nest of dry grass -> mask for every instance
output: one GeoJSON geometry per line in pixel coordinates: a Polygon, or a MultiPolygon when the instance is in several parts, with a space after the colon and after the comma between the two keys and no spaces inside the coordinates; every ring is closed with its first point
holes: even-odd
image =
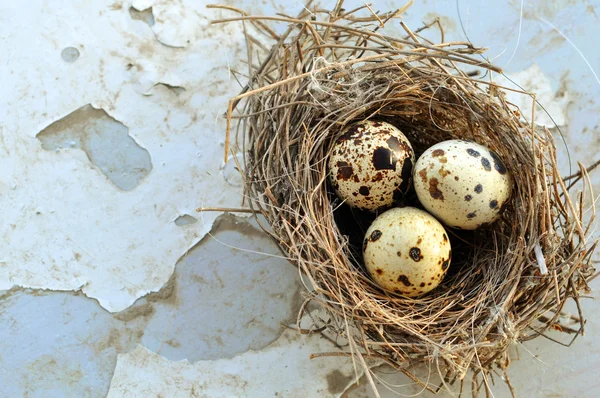
{"type": "Polygon", "coordinates": [[[551,329],[569,332],[575,337],[584,331],[584,321],[579,301],[595,271],[590,258],[595,245],[588,238],[593,217],[584,222],[583,193],[572,199],[569,192],[576,181],[583,181],[584,192],[591,190],[585,167],[572,177],[562,178],[558,173],[554,139],[547,129],[535,129],[505,97],[505,89],[493,84],[492,74],[502,72],[479,55],[484,51],[467,42],[443,43],[435,43],[418,34],[428,26],[412,31],[400,21],[404,33],[396,38],[379,33],[382,26],[398,17],[403,10],[377,15],[367,7],[345,12],[340,1],[333,10],[306,9],[298,16],[255,17],[226,6],[240,15],[214,22],[244,21],[248,33],[248,83],[241,95],[231,101],[228,114],[228,138],[232,120],[236,122],[237,144],[243,156],[240,167],[244,170],[249,207],[268,218],[271,234],[288,258],[299,267],[311,284],[307,299],[319,302],[332,317],[322,327],[348,340],[348,353],[366,366],[365,358],[377,358],[403,372],[433,392],[435,387],[411,373],[407,365],[422,362],[439,372],[443,380],[440,386],[462,381],[469,369],[474,372],[472,392],[489,391],[491,376],[507,371],[509,346],[544,335],[551,329]],[[483,229],[471,232],[449,230],[454,254],[451,269],[441,286],[423,297],[410,299],[388,294],[371,281],[361,263],[361,241],[370,219],[341,205],[328,186],[327,158],[336,139],[345,125],[366,118],[389,121],[401,129],[412,143],[417,155],[436,142],[456,138],[473,140],[494,150],[514,176],[513,197],[501,220],[483,229]],[[568,301],[574,301],[579,312],[566,326],[563,308],[568,301]],[[273,22],[289,27],[283,34],[277,34],[267,25],[273,22]]]}

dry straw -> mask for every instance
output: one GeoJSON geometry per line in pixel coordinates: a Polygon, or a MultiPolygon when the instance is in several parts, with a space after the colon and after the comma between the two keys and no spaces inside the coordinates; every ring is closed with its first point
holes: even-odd
{"type": "Polygon", "coordinates": [[[311,286],[307,298],[321,304],[332,318],[321,327],[348,340],[348,355],[365,367],[367,358],[379,358],[431,391],[462,381],[469,370],[473,370],[472,392],[489,391],[494,373],[504,377],[514,395],[506,370],[509,363],[508,348],[513,344],[548,335],[550,329],[571,333],[573,339],[585,330],[580,300],[595,272],[591,258],[595,244],[588,239],[594,219],[593,208],[584,223],[584,193],[591,196],[591,186],[586,168],[565,179],[558,175],[555,142],[547,129],[538,129],[523,121],[535,115],[523,115],[505,97],[505,89],[493,84],[493,74],[502,72],[479,55],[484,51],[467,42],[445,42],[441,25],[442,43],[438,45],[419,34],[435,24],[412,31],[399,19],[403,9],[379,15],[366,6],[348,12],[339,1],[333,11],[307,7],[299,16],[250,16],[230,6],[214,6],[239,14],[213,23],[244,21],[247,40],[248,84],[229,105],[226,152],[235,145],[244,154],[240,166],[244,170],[249,208],[267,218],[271,234],[288,258],[300,268],[311,286]],[[360,244],[366,221],[343,206],[329,191],[326,163],[333,143],[345,125],[368,117],[392,122],[409,137],[418,154],[436,142],[456,138],[474,140],[496,151],[515,177],[512,201],[499,222],[473,233],[450,231],[454,254],[450,273],[438,288],[419,299],[409,299],[383,292],[368,278],[361,264],[360,244]],[[443,380],[438,388],[412,374],[408,366],[418,362],[437,370],[443,380]],[[402,27],[404,34],[394,38],[380,33],[386,23],[402,27]],[[565,321],[565,304],[573,300],[579,313],[565,321]],[[582,182],[583,191],[572,199],[569,191],[576,181],[582,182]],[[288,29],[280,35],[267,26],[274,22],[288,29]],[[236,125],[234,145],[229,141],[231,121],[236,125]]]}

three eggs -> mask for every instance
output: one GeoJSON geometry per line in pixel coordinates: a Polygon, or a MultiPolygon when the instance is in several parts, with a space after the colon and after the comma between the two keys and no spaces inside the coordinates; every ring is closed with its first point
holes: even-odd
{"type": "Polygon", "coordinates": [[[512,177],[497,154],[485,147],[474,142],[462,140],[452,140],[440,142],[425,150],[415,163],[415,153],[409,140],[398,128],[386,122],[365,120],[347,127],[336,141],[329,160],[330,181],[335,193],[351,207],[372,212],[378,212],[391,208],[378,215],[367,231],[363,244],[363,256],[366,269],[375,282],[385,290],[410,297],[417,297],[430,291],[439,285],[448,270],[452,254],[449,238],[443,224],[451,228],[473,230],[498,220],[511,195],[512,177]],[[412,207],[392,207],[401,203],[413,183],[418,200],[425,211],[412,207]]]}

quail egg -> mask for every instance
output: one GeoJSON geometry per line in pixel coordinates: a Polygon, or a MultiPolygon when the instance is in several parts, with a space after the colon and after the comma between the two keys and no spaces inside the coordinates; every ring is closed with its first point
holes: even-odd
{"type": "Polygon", "coordinates": [[[424,208],[447,226],[460,229],[473,230],[483,225],[491,223],[499,218],[511,195],[512,183],[511,175],[498,155],[486,147],[470,141],[458,140],[451,140],[441,142],[427,149],[418,160],[413,171],[414,186],[418,198],[424,208]]]}
{"type": "Polygon", "coordinates": [[[437,287],[445,275],[450,264],[452,252],[448,236],[444,228],[439,221],[425,211],[410,207],[391,209],[383,213],[376,218],[367,231],[363,244],[363,255],[365,267],[375,282],[385,290],[410,297],[415,297],[426,293],[437,287]]]}
{"type": "Polygon", "coordinates": [[[373,211],[388,207],[399,201],[410,187],[415,156],[412,146],[404,134],[396,127],[386,122],[365,120],[351,125],[345,129],[337,140],[332,151],[329,161],[330,180],[333,188],[338,196],[351,206],[359,209],[373,211]]]}

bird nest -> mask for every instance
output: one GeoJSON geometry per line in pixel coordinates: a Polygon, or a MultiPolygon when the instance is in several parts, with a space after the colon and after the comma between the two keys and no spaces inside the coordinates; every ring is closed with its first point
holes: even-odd
{"type": "MultiPolygon", "coordinates": [[[[502,71],[479,56],[484,51],[467,42],[443,42],[437,44],[425,38],[421,31],[439,26],[439,22],[413,31],[400,20],[401,33],[396,37],[384,34],[384,25],[397,22],[402,10],[377,15],[367,6],[346,12],[339,1],[334,10],[306,9],[298,16],[251,16],[229,6],[215,6],[240,13],[234,17],[213,22],[244,21],[248,48],[248,82],[241,94],[229,102],[226,153],[240,151],[239,167],[244,172],[247,206],[268,219],[270,233],[288,259],[298,266],[307,282],[307,300],[318,302],[330,316],[320,327],[346,340],[348,354],[367,368],[367,358],[377,358],[410,376],[431,392],[463,380],[472,369],[474,394],[490,388],[492,375],[506,373],[509,346],[548,334],[549,329],[566,331],[577,337],[585,328],[579,300],[595,271],[590,257],[595,246],[588,236],[592,219],[584,220],[584,193],[591,190],[586,168],[565,179],[558,174],[555,142],[547,129],[534,128],[532,115],[522,115],[517,107],[506,100],[506,89],[493,83],[493,75],[502,71]],[[441,285],[421,298],[408,298],[385,292],[370,279],[362,263],[361,243],[372,216],[349,208],[338,200],[329,185],[327,163],[335,142],[346,125],[365,118],[386,121],[396,125],[410,140],[418,157],[429,146],[447,139],[473,140],[495,151],[514,176],[512,197],[500,220],[475,231],[448,230],[453,248],[452,265],[441,285]],[[438,371],[442,379],[438,389],[408,369],[418,362],[438,371]],[[573,300],[579,313],[566,325],[564,305],[573,300]],[[578,180],[584,189],[573,200],[569,192],[578,180]],[[268,24],[275,22],[287,28],[279,35],[268,24]]],[[[417,202],[413,191],[406,196],[406,205],[417,202]]]]}

